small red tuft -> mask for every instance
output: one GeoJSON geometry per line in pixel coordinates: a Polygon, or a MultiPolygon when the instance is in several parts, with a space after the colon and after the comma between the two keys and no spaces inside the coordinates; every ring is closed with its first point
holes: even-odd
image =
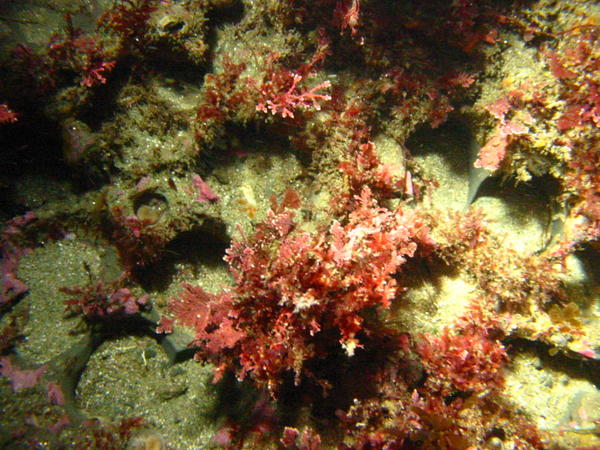
{"type": "Polygon", "coordinates": [[[197,191],[197,195],[195,201],[203,203],[208,202],[212,203],[220,200],[220,197],[214,193],[208,184],[198,175],[194,175],[192,179],[193,180],[193,184],[197,191]]]}
{"type": "Polygon", "coordinates": [[[0,104],[0,123],[9,123],[9,122],[13,123],[17,121],[17,114],[10,110],[8,106],[7,105],[3,103],[4,104],[0,104]]]}
{"type": "Polygon", "coordinates": [[[6,356],[2,356],[0,359],[0,375],[8,378],[12,384],[13,391],[16,392],[36,386],[39,382],[42,375],[45,370],[46,366],[42,366],[37,369],[31,370],[23,370],[13,364],[11,360],[6,356]]]}

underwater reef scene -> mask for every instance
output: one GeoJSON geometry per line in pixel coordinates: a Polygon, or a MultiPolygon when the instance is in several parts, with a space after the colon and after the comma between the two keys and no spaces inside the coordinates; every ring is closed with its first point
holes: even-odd
{"type": "Polygon", "coordinates": [[[490,449],[600,449],[600,3],[590,0],[0,0],[0,216],[0,447],[10,449],[490,449]]]}

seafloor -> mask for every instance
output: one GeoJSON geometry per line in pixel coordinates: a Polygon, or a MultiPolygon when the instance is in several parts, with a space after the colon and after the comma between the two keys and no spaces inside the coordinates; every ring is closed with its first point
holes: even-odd
{"type": "Polygon", "coordinates": [[[0,5],[0,213],[2,220],[0,243],[0,448],[197,449],[201,448],[376,449],[600,449],[600,7],[596,1],[396,0],[1,0],[0,5]]]}

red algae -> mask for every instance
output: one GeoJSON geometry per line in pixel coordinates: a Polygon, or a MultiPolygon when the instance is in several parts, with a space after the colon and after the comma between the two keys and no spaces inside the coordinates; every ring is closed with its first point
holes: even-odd
{"type": "Polygon", "coordinates": [[[1,421],[7,445],[88,448],[221,448],[356,449],[593,448],[598,445],[598,418],[594,411],[600,341],[598,281],[595,267],[600,249],[600,99],[598,30],[591,0],[576,5],[542,0],[525,5],[519,2],[327,0],[119,0],[82,6],[70,0],[63,5],[3,2],[2,12],[8,32],[0,57],[4,80],[0,90],[0,125],[5,133],[2,161],[8,169],[0,181],[2,199],[0,396],[7,409],[1,421]]]}

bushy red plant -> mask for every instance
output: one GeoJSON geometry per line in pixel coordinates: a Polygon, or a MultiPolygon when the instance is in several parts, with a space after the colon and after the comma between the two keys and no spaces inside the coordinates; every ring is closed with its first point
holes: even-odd
{"type": "Polygon", "coordinates": [[[349,185],[349,195],[354,196],[359,195],[364,186],[369,186],[376,198],[380,199],[397,197],[404,194],[408,197],[412,197],[415,193],[410,172],[402,167],[388,164],[383,164],[379,159],[375,150],[375,143],[368,141],[358,146],[354,151],[351,160],[340,163],[339,167],[347,177],[349,185]]]}
{"type": "Polygon", "coordinates": [[[86,33],[80,28],[75,27],[70,14],[65,14],[66,23],[64,32],[52,34],[48,43],[46,52],[35,52],[30,48],[24,45],[19,45],[13,52],[18,65],[38,91],[44,93],[71,83],[73,76],[80,86],[90,88],[107,82],[106,76],[116,67],[116,62],[106,49],[100,39],[99,35],[86,33]]]}
{"type": "Polygon", "coordinates": [[[517,448],[530,449],[545,448],[536,429],[502,397],[502,368],[508,360],[505,350],[500,340],[502,323],[482,305],[474,304],[467,316],[461,318],[450,328],[443,330],[438,337],[425,336],[409,351],[405,349],[403,358],[383,368],[378,376],[379,388],[376,397],[356,399],[347,411],[338,413],[346,434],[345,443],[338,447],[343,449],[390,448],[427,448],[446,449],[469,448],[475,443],[483,443],[496,433],[500,433],[517,448]],[[424,368],[423,379],[417,382],[410,376],[411,366],[424,368]]]}
{"type": "Polygon", "coordinates": [[[80,314],[91,320],[108,318],[123,317],[138,313],[143,309],[148,302],[148,296],[136,297],[128,288],[120,287],[125,278],[123,276],[115,281],[106,283],[102,281],[95,282],[83,287],[77,286],[65,288],[60,288],[61,292],[68,294],[71,298],[63,302],[74,312],[80,314]]]}
{"type": "Polygon", "coordinates": [[[423,336],[416,349],[428,374],[427,384],[428,388],[445,396],[454,394],[459,391],[477,393],[486,390],[494,390],[501,387],[504,379],[502,369],[508,358],[504,346],[496,339],[492,339],[488,330],[484,325],[471,322],[457,330],[445,328],[440,335],[436,337],[429,335],[423,336]]]}
{"type": "Polygon", "coordinates": [[[576,194],[578,198],[572,213],[583,216],[587,219],[582,227],[581,235],[581,239],[585,239],[596,240],[600,239],[600,172],[598,168],[600,167],[600,153],[597,148],[600,148],[600,139],[590,141],[590,149],[586,151],[581,151],[574,160],[570,162],[566,186],[568,190],[576,194]]]}
{"type": "Polygon", "coordinates": [[[105,28],[119,35],[123,38],[125,45],[134,46],[142,46],[146,41],[144,37],[148,29],[148,21],[152,12],[157,9],[158,2],[155,0],[117,0],[111,7],[103,13],[98,22],[99,28],[105,28]]]}
{"type": "Polygon", "coordinates": [[[320,102],[327,101],[332,98],[327,94],[317,92],[332,86],[329,81],[322,82],[310,88],[298,86],[304,80],[305,76],[301,74],[282,69],[282,70],[271,72],[270,78],[263,83],[260,89],[260,95],[259,102],[256,109],[266,113],[270,112],[273,115],[279,114],[284,118],[294,118],[294,111],[298,109],[308,110],[313,109],[317,111],[321,109],[320,102]]]}
{"type": "MultiPolygon", "coordinates": [[[[257,226],[255,234],[241,241],[235,241],[227,251],[226,260],[235,279],[235,286],[217,295],[208,294],[201,289],[186,285],[183,297],[171,301],[170,310],[178,322],[195,330],[199,357],[217,365],[217,379],[225,368],[239,367],[238,378],[249,377],[275,395],[285,373],[293,373],[298,384],[302,376],[313,376],[306,363],[331,351],[331,340],[337,339],[347,355],[352,356],[357,348],[361,347],[360,335],[370,329],[363,315],[367,309],[388,308],[401,289],[396,277],[407,259],[427,253],[433,245],[424,221],[417,212],[400,208],[394,211],[379,207],[372,198],[370,189],[366,186],[357,200],[357,206],[343,223],[335,220],[326,228],[313,233],[300,229],[296,224],[290,198],[275,210],[270,210],[266,220],[257,226]]],[[[162,329],[169,327],[164,321],[162,329]]]]}
{"type": "Polygon", "coordinates": [[[567,105],[557,124],[558,130],[563,131],[584,126],[588,124],[600,128],[600,82],[595,78],[587,75],[596,72],[600,69],[600,54],[597,43],[600,32],[600,27],[591,26],[584,29],[569,30],[565,32],[565,38],[560,40],[558,51],[547,50],[546,55],[551,72],[561,82],[562,96],[567,105]]]}
{"type": "Polygon", "coordinates": [[[286,427],[284,430],[283,435],[280,441],[286,449],[303,450],[321,450],[321,440],[319,435],[315,431],[310,428],[304,428],[301,433],[297,428],[286,427]]]}
{"type": "Polygon", "coordinates": [[[13,123],[17,121],[18,119],[18,115],[8,107],[8,105],[4,103],[3,103],[1,104],[0,105],[0,124],[3,123],[13,123]]]}
{"type": "Polygon", "coordinates": [[[157,260],[168,241],[168,237],[163,228],[157,227],[148,220],[138,218],[136,215],[126,215],[122,207],[118,206],[112,208],[112,238],[117,247],[122,261],[128,270],[147,265],[157,260]]]}
{"type": "Polygon", "coordinates": [[[198,108],[194,125],[196,136],[199,140],[205,140],[209,141],[221,132],[226,122],[234,119],[239,110],[241,105],[246,105],[253,98],[246,86],[252,81],[249,77],[240,78],[242,74],[246,69],[246,63],[234,64],[229,57],[224,57],[222,72],[207,74],[204,80],[203,91],[203,99],[198,108]]]}

